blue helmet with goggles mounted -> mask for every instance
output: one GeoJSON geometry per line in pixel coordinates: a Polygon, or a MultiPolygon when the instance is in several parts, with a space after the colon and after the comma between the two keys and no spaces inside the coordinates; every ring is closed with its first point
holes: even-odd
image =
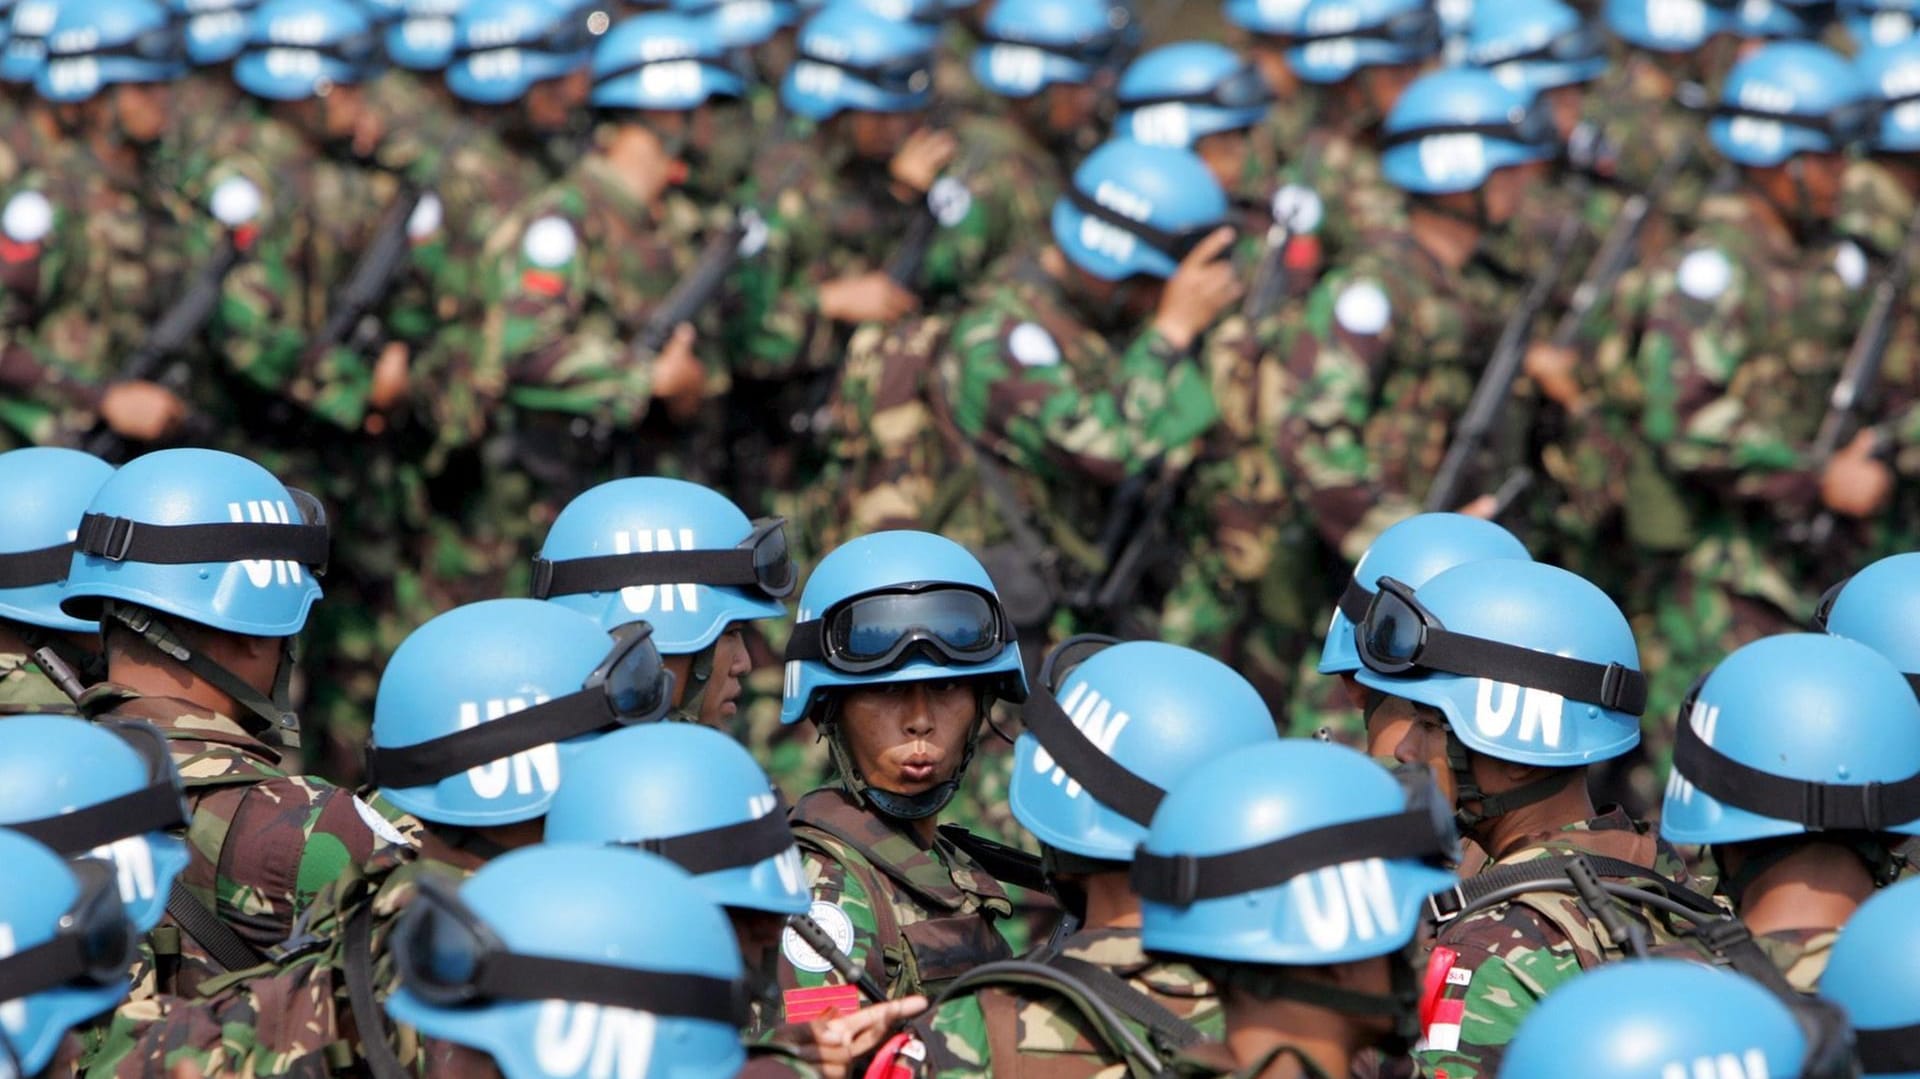
{"type": "Polygon", "coordinates": [[[1557,0],[1511,0],[1505,3],[1483,3],[1476,6],[1468,23],[1465,40],[1465,59],[1469,64],[1488,70],[1504,84],[1529,94],[1591,81],[1605,72],[1608,62],[1600,33],[1577,12],[1557,0]]]}
{"type": "Polygon", "coordinates": [[[0,877],[0,938],[7,946],[0,960],[0,1039],[0,1075],[36,1076],[50,1065],[67,1031],[115,1007],[128,993],[138,938],[115,889],[112,871],[103,863],[87,860],[71,863],[24,835],[0,827],[0,861],[7,869],[0,877]]]}
{"type": "Polygon", "coordinates": [[[1195,141],[1210,135],[1256,127],[1266,116],[1275,98],[1258,71],[1231,49],[1213,42],[1191,41],[1166,45],[1146,53],[1130,65],[1120,79],[1117,92],[1119,110],[1114,133],[1145,144],[1191,148],[1195,141]]]}
{"type": "Polygon", "coordinates": [[[661,723],[614,732],[599,740],[571,766],[546,818],[546,842],[608,844],[643,849],[659,855],[690,872],[714,902],[724,907],[789,915],[807,912],[810,904],[807,882],[779,794],[749,751],[724,733],[691,723],[661,723]]]}
{"type": "Polygon", "coordinates": [[[693,879],[664,859],[641,851],[582,845],[547,845],[515,851],[493,860],[457,887],[429,874],[395,927],[391,948],[400,984],[385,1006],[390,1016],[427,1036],[486,1052],[507,1079],[585,1079],[615,1075],[645,1079],[734,1075],[746,1061],[739,1030],[748,1018],[741,960],[731,924],[693,879]]]}
{"type": "Polygon", "coordinates": [[[1163,279],[1170,277],[1196,244],[1228,221],[1227,196],[1203,161],[1187,150],[1117,139],[1101,146],[1075,170],[1072,184],[1053,205],[1051,226],[1055,241],[1073,265],[1099,279],[1115,282],[1136,276],[1163,279]]]}
{"type": "Polygon", "coordinates": [[[1729,73],[1707,131],[1716,149],[1736,164],[1759,167],[1777,166],[1800,154],[1841,154],[1866,141],[1874,134],[1878,110],[1877,94],[1844,57],[1824,47],[1800,40],[1771,43],[1739,62],[1729,73]]]}
{"type": "Polygon", "coordinates": [[[633,622],[609,634],[593,619],[556,605],[520,598],[472,603],[435,617],[405,638],[387,665],[377,693],[367,764],[368,781],[401,809],[433,823],[472,827],[514,823],[544,816],[570,763],[593,736],[627,725],[661,719],[672,699],[671,682],[645,622],[633,622]]]}
{"type": "Polygon", "coordinates": [[[407,0],[400,17],[387,26],[384,36],[388,55],[397,66],[416,71],[438,71],[446,67],[453,55],[455,19],[465,5],[465,0],[407,0]]]}
{"type": "Polygon", "coordinates": [[[1439,55],[1442,45],[1441,23],[1431,0],[1312,0],[1302,16],[1303,26],[1286,60],[1301,80],[1316,84],[1337,84],[1366,68],[1419,64],[1439,55]]]}
{"type": "Polygon", "coordinates": [[[1839,13],[1856,47],[1862,50],[1878,47],[1895,45],[1905,41],[1920,31],[1920,0],[1840,0],[1839,13]]]}
{"type": "Polygon", "coordinates": [[[21,715],[0,719],[0,827],[26,834],[68,859],[96,859],[113,868],[122,900],[139,932],[150,931],[164,915],[170,887],[188,861],[185,843],[170,832],[187,827],[188,817],[182,783],[162,735],[146,723],[110,720],[92,722],[68,716],[21,715]]]}
{"type": "Polygon", "coordinates": [[[1108,0],[1002,0],[993,6],[982,27],[982,40],[969,61],[976,81],[989,92],[1004,97],[1027,98],[1055,84],[1087,85],[1123,61],[1132,14],[1128,6],[1108,0]]]}
{"type": "Polygon", "coordinates": [[[300,101],[324,95],[333,85],[356,85],[369,81],[383,69],[385,60],[378,31],[361,7],[346,0],[269,0],[253,14],[250,35],[234,64],[234,79],[247,93],[273,101],[300,101]]]}
{"type": "Polygon", "coordinates": [[[1719,34],[1733,31],[1736,4],[1712,0],[1606,0],[1601,17],[1607,29],[1622,41],[1637,48],[1671,54],[1691,53],[1719,34]]]}
{"type": "Polygon", "coordinates": [[[1875,562],[1830,589],[1821,599],[1815,618],[1814,629],[1863,643],[1892,662],[1920,694],[1920,621],[1915,620],[1920,608],[1920,552],[1893,555],[1875,562]]]}
{"type": "Polygon", "coordinates": [[[173,0],[174,10],[185,19],[185,38],[188,58],[193,65],[206,66],[224,63],[232,59],[245,44],[249,36],[253,11],[258,5],[258,0],[173,0]]]}
{"type": "Polygon", "coordinates": [[[96,631],[97,623],[70,616],[60,608],[74,547],[74,537],[92,498],[115,470],[106,462],[80,451],[51,447],[31,447],[0,454],[0,486],[7,490],[8,511],[0,520],[0,617],[29,627],[64,632],[84,633],[96,631]]]}
{"type": "Polygon", "coordinates": [[[1897,153],[1920,153],[1920,37],[1905,37],[1894,43],[1865,48],[1853,60],[1862,78],[1881,103],[1879,122],[1870,146],[1875,150],[1897,153]]]}
{"type": "Polygon", "coordinates": [[[781,84],[781,100],[794,114],[820,122],[846,111],[901,113],[923,110],[932,100],[934,54],[939,40],[937,28],[926,24],[887,18],[857,4],[844,2],[832,4],[807,20],[797,37],[798,54],[781,84]]]}
{"type": "Polygon", "coordinates": [[[446,66],[445,79],[449,91],[462,100],[482,105],[500,105],[520,100],[534,84],[563,77],[590,65],[595,41],[610,28],[611,19],[603,4],[593,0],[580,4],[552,0],[471,0],[455,19],[452,57],[446,66]]]}
{"type": "MultiPolygon", "coordinates": [[[[618,24],[596,45],[592,64],[594,84],[590,101],[595,108],[672,111],[691,110],[714,98],[738,98],[746,91],[740,75],[727,63],[727,47],[715,33],[713,20],[663,12],[637,15],[618,24]]],[[[676,481],[637,479],[614,483],[671,483],[676,481]]]]}
{"type": "Polygon", "coordinates": [[[1818,987],[1821,998],[1843,1009],[1855,1031],[1857,1054],[1863,1075],[1885,1079],[1920,1079],[1920,965],[1911,960],[1920,953],[1920,879],[1909,879],[1875,892],[1853,913],[1833,947],[1818,987]]]}
{"type": "Polygon", "coordinates": [[[1425,75],[1410,84],[1386,119],[1381,173],[1394,186],[1413,194],[1432,195],[1472,191],[1482,186],[1497,169],[1551,160],[1557,154],[1558,136],[1550,115],[1531,91],[1510,88],[1489,72],[1474,68],[1454,68],[1425,75]]]}
{"type": "Polygon", "coordinates": [[[712,31],[727,49],[751,48],[771,40],[777,32],[792,26],[799,20],[800,6],[790,0],[670,0],[670,10],[685,15],[698,17],[708,22],[712,31]]]}
{"type": "Polygon", "coordinates": [[[1339,600],[1326,634],[1318,666],[1321,674],[1353,673],[1362,667],[1354,636],[1355,627],[1363,622],[1379,579],[1386,576],[1416,590],[1438,574],[1465,563],[1489,559],[1531,560],[1530,554],[1513,534],[1496,523],[1458,513],[1421,513],[1384,529],[1359,560],[1339,600]]]}
{"type": "Polygon", "coordinates": [[[46,55],[33,76],[38,96],[52,102],[68,103],[89,100],[105,87],[120,84],[166,83],[185,75],[188,65],[183,25],[168,7],[156,0],[88,0],[60,5],[57,17],[46,35],[46,55]]]}
{"type": "Polygon", "coordinates": [[[0,81],[18,84],[33,84],[45,60],[47,49],[46,38],[59,16],[60,0],[20,0],[7,15],[4,53],[0,53],[0,81]]]}
{"type": "Polygon", "coordinates": [[[1305,31],[1305,14],[1309,0],[1227,0],[1223,12],[1227,22],[1252,33],[1275,38],[1293,38],[1305,31]]]}

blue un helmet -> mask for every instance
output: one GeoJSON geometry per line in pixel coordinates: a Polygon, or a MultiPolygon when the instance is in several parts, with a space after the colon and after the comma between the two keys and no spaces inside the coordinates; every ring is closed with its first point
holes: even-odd
{"type": "Polygon", "coordinates": [[[185,842],[168,832],[188,826],[182,783],[162,735],[146,723],[118,721],[90,722],[69,716],[21,715],[0,720],[0,826],[29,836],[68,859],[97,859],[114,870],[121,899],[139,932],[151,931],[163,916],[172,883],[189,861],[185,842]]]}
{"type": "Polygon", "coordinates": [[[662,856],[694,875],[711,899],[723,907],[790,915],[809,910],[808,886],[779,794],[752,755],[731,737],[708,727],[684,723],[662,723],[615,732],[600,740],[570,768],[547,817],[545,836],[547,842],[610,844],[643,849],[662,856]]]}
{"type": "MultiPolygon", "coordinates": [[[[1418,941],[1422,907],[1432,894],[1458,885],[1458,877],[1442,866],[1457,857],[1458,845],[1448,807],[1426,771],[1410,768],[1389,772],[1353,749],[1306,739],[1286,739],[1223,754],[1191,769],[1163,800],[1133,861],[1132,882],[1142,901],[1142,941],[1147,950],[1196,961],[1211,973],[1225,964],[1278,968],[1342,964],[1385,955],[1395,956],[1391,995],[1365,994],[1365,1010],[1392,1017],[1399,1035],[1410,1040],[1419,1023],[1418,941]]],[[[1293,989],[1310,994],[1313,985],[1302,978],[1293,989]]],[[[1364,1002],[1356,997],[1342,1011],[1364,1002]]]]}
{"type": "Polygon", "coordinates": [[[1438,574],[1462,564],[1489,559],[1530,560],[1530,554],[1513,534],[1496,523],[1456,513],[1422,513],[1397,523],[1382,531],[1358,562],[1340,598],[1325,637],[1318,668],[1320,674],[1356,673],[1362,666],[1355,643],[1354,630],[1364,619],[1379,579],[1387,576],[1416,590],[1438,574]]]}
{"type": "Polygon", "coordinates": [[[520,100],[534,84],[566,76],[590,65],[595,41],[610,28],[610,16],[598,0],[470,0],[455,18],[452,57],[445,70],[446,87],[458,98],[476,104],[501,105],[520,100]]]}
{"type": "Polygon", "coordinates": [[[1256,127],[1266,116],[1275,98],[1258,71],[1234,51],[1213,42],[1192,41],[1170,44],[1150,51],[1129,65],[1120,80],[1117,92],[1119,111],[1114,134],[1142,143],[1187,148],[1208,135],[1256,127]]]}
{"type": "Polygon", "coordinates": [[[1228,222],[1228,198],[1206,165],[1190,151],[1166,146],[1150,146],[1123,139],[1108,142],[1093,152],[1074,172],[1072,183],[1053,205],[1051,227],[1055,241],[1075,266],[1101,280],[1116,281],[1138,276],[1161,279],[1171,277],[1182,260],[1208,235],[1228,222]]]}
{"type": "Polygon", "coordinates": [[[1729,6],[1732,13],[1730,31],[1741,38],[1780,41],[1801,40],[1818,41],[1831,19],[1835,5],[1832,0],[1750,0],[1729,6]]]}
{"type": "Polygon", "coordinates": [[[69,616],[60,607],[78,529],[92,497],[114,472],[111,465],[89,454],[63,448],[35,447],[0,454],[0,487],[6,490],[8,511],[0,520],[0,617],[35,628],[84,634],[98,629],[97,623],[69,616]]]}
{"type": "Polygon", "coordinates": [[[1864,1075],[1881,1079],[1920,1079],[1920,965],[1912,961],[1920,952],[1920,880],[1907,880],[1877,891],[1853,913],[1834,945],[1818,988],[1823,999],[1844,1009],[1855,1031],[1858,1057],[1864,1075]]]}
{"type": "MultiPolygon", "coordinates": [[[[1820,1049],[1805,1029],[1812,1009],[1797,1009],[1758,984],[1733,972],[1683,960],[1658,958],[1623,961],[1587,973],[1551,993],[1527,1017],[1508,1046],[1500,1071],[1500,1079],[1670,1079],[1675,1076],[1735,1075],[1836,1079],[1853,1073],[1844,1069],[1845,1027],[1822,1026],[1820,1049]]],[[[1829,1024],[1836,1018],[1821,1011],[1821,1022],[1829,1024]]]]}
{"type": "Polygon", "coordinates": [[[1861,50],[1894,45],[1907,40],[1920,30],[1920,0],[1841,0],[1838,11],[1855,45],[1861,50]]]}
{"type": "Polygon", "coordinates": [[[519,850],[494,859],[458,886],[428,874],[395,928],[392,949],[401,984],[385,1005],[390,1016],[425,1035],[489,1053],[506,1079],[577,1079],[613,1075],[643,1079],[733,1075],[745,1064],[739,1029],[747,1020],[741,960],[729,920],[688,875],[658,856],[637,851],[578,845],[548,845],[519,850]]]}
{"type": "Polygon", "coordinates": [[[1718,151],[1736,164],[1762,167],[1779,165],[1800,154],[1842,153],[1872,137],[1877,110],[1876,95],[1847,59],[1822,46],[1802,41],[1784,41],[1767,45],[1735,65],[1726,80],[1709,126],[1709,136],[1718,151]]]}
{"type": "Polygon", "coordinates": [[[1297,37],[1305,32],[1305,14],[1309,0],[1226,0],[1223,13],[1228,22],[1246,31],[1264,36],[1284,39],[1297,37]]]}
{"type": "Polygon", "coordinates": [[[498,599],[461,606],[431,619],[401,642],[384,671],[377,694],[367,762],[368,781],[400,808],[430,822],[460,826],[487,826],[532,820],[546,814],[563,773],[590,737],[623,725],[659,719],[671,697],[671,682],[644,622],[629,623],[610,635],[592,619],[559,606],[526,599],[498,599]]]}
{"type": "MultiPolygon", "coordinates": [[[[590,101],[595,108],[689,111],[716,97],[737,98],[745,93],[744,81],[726,62],[727,47],[716,34],[713,21],[658,11],[635,16],[618,23],[596,46],[592,62],[594,86],[590,101]]],[[[621,479],[594,489],[599,492],[623,484],[672,484],[712,495],[705,488],[673,480],[621,479]]],[[[621,505],[649,507],[654,495],[629,489],[621,505]]],[[[677,502],[697,497],[687,492],[660,492],[677,502]]],[[[594,491],[576,498],[574,505],[594,496],[594,491]]],[[[711,495],[730,510],[734,507],[720,496],[711,495]]],[[[610,532],[599,537],[603,542],[611,538],[610,532]]]]}
{"type": "Polygon", "coordinates": [[[778,32],[794,25],[800,17],[800,5],[790,0],[670,0],[670,9],[684,15],[700,18],[707,21],[725,48],[731,50],[758,46],[773,38],[778,32]]]}
{"type": "Polygon", "coordinates": [[[781,102],[795,114],[819,122],[849,110],[885,113],[913,112],[925,108],[932,98],[934,54],[938,43],[938,30],[918,22],[889,19],[851,2],[830,5],[804,23],[797,40],[798,53],[781,86],[781,102]]]}
{"type": "Polygon", "coordinates": [[[1558,136],[1550,113],[1531,91],[1513,89],[1487,71],[1475,68],[1454,68],[1423,75],[1407,88],[1385,121],[1382,174],[1394,186],[1417,195],[1433,195],[1474,191],[1498,169],[1551,160],[1557,154],[1558,136]]]}
{"type": "Polygon", "coordinates": [[[1736,21],[1734,6],[1705,0],[1606,0],[1601,19],[1612,34],[1628,44],[1640,49],[1671,54],[1691,53],[1719,34],[1733,31],[1736,21]]]}
{"type": "Polygon", "coordinates": [[[45,100],[63,103],[86,101],[109,85],[172,82],[188,70],[184,26],[167,6],[157,0],[87,0],[63,4],[46,38],[46,56],[35,75],[35,91],[45,100]]]}
{"type": "Polygon", "coordinates": [[[384,62],[379,32],[361,7],[347,0],[269,0],[254,12],[248,40],[235,62],[234,78],[241,88],[260,98],[277,101],[296,101],[322,96],[334,85],[355,85],[368,81],[380,71],[384,62]]]}
{"type": "Polygon", "coordinates": [[[444,69],[453,57],[455,21],[465,5],[465,0],[407,0],[400,17],[387,26],[384,36],[387,54],[396,66],[416,71],[438,71],[444,69]]]}
{"type": "Polygon", "coordinates": [[[1815,618],[1815,629],[1863,643],[1891,661],[1920,694],[1920,553],[1905,553],[1881,559],[1829,590],[1821,600],[1815,618]]]}
{"type": "Polygon", "coordinates": [[[1017,740],[1008,802],[1015,818],[1051,851],[1106,862],[1130,862],[1165,794],[1189,771],[1208,760],[1278,739],[1274,721],[1261,696],[1246,679],[1219,661],[1188,648],[1155,641],[1134,641],[1106,646],[1063,673],[1053,669],[1068,647],[1056,650],[1047,666],[1054,683],[1029,698],[1023,710],[1026,730],[1017,740]]]}
{"type": "Polygon", "coordinates": [[[986,91],[1004,97],[1027,98],[1054,84],[1087,85],[1122,61],[1133,14],[1126,5],[1108,0],[1001,0],[993,6],[982,26],[982,40],[969,61],[975,79],[986,91]]]}
{"type": "Polygon", "coordinates": [[[1892,663],[1864,644],[1834,636],[1791,634],[1757,640],[1733,652],[1704,678],[1683,703],[1660,823],[1661,835],[1673,842],[1692,844],[1737,843],[1819,832],[1877,835],[1882,849],[1888,834],[1920,835],[1920,701],[1892,663]]]}
{"type": "Polygon", "coordinates": [[[1311,0],[1303,15],[1304,28],[1286,59],[1302,81],[1318,84],[1337,84],[1365,68],[1417,64],[1439,55],[1442,43],[1440,20],[1430,0],[1311,0]]]}
{"type": "Polygon", "coordinates": [[[1874,150],[1895,153],[1920,153],[1920,37],[1907,36],[1889,44],[1866,47],[1854,59],[1855,66],[1881,106],[1876,132],[1870,141],[1874,150]]]}
{"type": "Polygon", "coordinates": [[[18,84],[34,84],[45,60],[47,49],[46,39],[58,17],[61,0],[20,0],[7,15],[4,53],[0,55],[0,81],[18,84]]]}
{"type": "Polygon", "coordinates": [[[248,39],[253,11],[258,5],[258,0],[173,0],[176,12],[186,20],[185,33],[187,56],[193,65],[208,66],[225,63],[237,55],[248,39]]]}
{"type": "Polygon", "coordinates": [[[1591,81],[1605,72],[1608,62],[1599,32],[1580,14],[1559,0],[1513,0],[1476,5],[1466,28],[1465,59],[1474,66],[1490,70],[1503,84],[1528,94],[1591,81]]]}

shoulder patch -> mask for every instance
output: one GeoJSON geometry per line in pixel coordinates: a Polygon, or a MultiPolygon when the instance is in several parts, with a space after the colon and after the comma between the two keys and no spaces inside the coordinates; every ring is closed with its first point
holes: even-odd
{"type": "MultiPolygon", "coordinates": [[[[839,905],[823,900],[814,900],[807,914],[822,928],[837,947],[844,953],[850,953],[854,943],[854,933],[851,919],[839,905]]],[[[824,973],[832,969],[831,963],[800,938],[796,932],[790,928],[784,931],[782,939],[782,954],[795,969],[810,973],[824,973]]]]}
{"type": "Polygon", "coordinates": [[[427,192],[422,195],[407,222],[407,230],[408,238],[415,243],[429,239],[439,232],[443,222],[444,212],[443,204],[434,192],[427,192]]]}
{"type": "Polygon", "coordinates": [[[11,241],[22,244],[33,244],[43,239],[52,228],[54,220],[54,210],[48,199],[40,191],[28,190],[14,194],[0,214],[0,228],[11,241]]]}
{"type": "Polygon", "coordinates": [[[376,836],[389,843],[400,846],[412,846],[405,836],[390,822],[368,803],[357,796],[352,796],[352,803],[359,817],[376,836]]]}
{"type": "Polygon", "coordinates": [[[972,207],[973,197],[966,185],[953,177],[943,176],[935,181],[928,193],[927,204],[938,223],[944,228],[954,227],[964,220],[972,207]]]}
{"type": "Polygon", "coordinates": [[[1274,222],[1285,226],[1291,234],[1302,235],[1316,233],[1324,217],[1324,205],[1318,193],[1305,185],[1289,183],[1281,187],[1274,195],[1271,202],[1271,214],[1274,222]]]}
{"type": "Polygon", "coordinates": [[[1359,336],[1374,336],[1382,332],[1389,324],[1392,313],[1391,303],[1384,291],[1375,282],[1363,281],[1347,285],[1337,298],[1334,311],[1336,321],[1342,329],[1359,336]]]}
{"type": "Polygon", "coordinates": [[[1732,267],[1726,256],[1718,249],[1704,248],[1690,253],[1680,262],[1676,275],[1676,284],[1682,293],[1693,299],[1708,302],[1718,299],[1730,287],[1732,280],[1732,267]]]}
{"type": "Polygon", "coordinates": [[[1012,330],[1008,336],[1007,347],[1011,355],[1024,366],[1056,366],[1061,360],[1061,353],[1056,341],[1045,329],[1033,322],[1023,322],[1012,330]]]}
{"type": "Polygon", "coordinates": [[[1834,271],[1848,290],[1859,290],[1866,282],[1869,268],[1866,255],[1857,243],[1850,240],[1842,243],[1836,251],[1833,263],[1834,271]]]}
{"type": "Polygon", "coordinates": [[[756,209],[749,207],[739,212],[739,222],[741,229],[741,234],[737,249],[742,258],[753,258],[765,249],[771,231],[764,218],[756,209]]]}
{"type": "Polygon", "coordinates": [[[209,203],[211,211],[216,220],[229,228],[237,228],[254,222],[260,214],[263,204],[262,194],[252,180],[239,176],[232,176],[220,182],[213,191],[209,203]]]}
{"type": "Polygon", "coordinates": [[[561,217],[547,216],[534,221],[525,232],[522,243],[522,252],[525,258],[534,265],[542,268],[553,269],[565,266],[572,261],[577,251],[577,237],[571,224],[561,217]]]}

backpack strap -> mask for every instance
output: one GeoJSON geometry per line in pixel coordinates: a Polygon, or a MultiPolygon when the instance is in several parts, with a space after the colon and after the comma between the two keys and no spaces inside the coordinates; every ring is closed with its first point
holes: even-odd
{"type": "Polygon", "coordinates": [[[1437,923],[1443,925],[1486,905],[1490,896],[1531,884],[1552,891],[1566,891],[1567,871],[1577,862],[1583,860],[1590,864],[1600,877],[1608,879],[1656,882],[1649,890],[1704,915],[1723,916],[1726,912],[1709,898],[1660,878],[1651,868],[1622,860],[1594,854],[1576,854],[1536,859],[1493,867],[1428,900],[1429,910],[1437,923]]]}
{"type": "Polygon", "coordinates": [[[929,1014],[937,1013],[942,1004],[962,994],[990,987],[1013,986],[1046,990],[1066,1002],[1090,1022],[1104,1044],[1123,1059],[1131,1076],[1147,1079],[1168,1074],[1166,1059],[1152,1046],[1135,1034],[1104,995],[1069,971],[1053,965],[1016,960],[987,963],[953,981],[929,1008],[929,1014]]]}
{"type": "Polygon", "coordinates": [[[1166,1056],[1176,1055],[1205,1039],[1201,1031],[1191,1023],[1175,1014],[1150,995],[1105,967],[1072,956],[1056,955],[1046,961],[1046,965],[1061,970],[1082,982],[1118,1012],[1146,1029],[1155,1046],[1166,1056]]]}
{"type": "Polygon", "coordinates": [[[370,894],[358,906],[346,924],[343,951],[344,972],[350,1007],[359,1036],[364,1062],[375,1079],[409,1079],[410,1074],[392,1048],[389,1027],[384,1013],[375,1000],[372,965],[372,904],[370,894]]]}
{"type": "Polygon", "coordinates": [[[211,909],[188,890],[182,881],[176,879],[169,892],[165,909],[182,931],[199,944],[209,957],[227,973],[244,971],[266,962],[266,958],[240,936],[211,909]]]}

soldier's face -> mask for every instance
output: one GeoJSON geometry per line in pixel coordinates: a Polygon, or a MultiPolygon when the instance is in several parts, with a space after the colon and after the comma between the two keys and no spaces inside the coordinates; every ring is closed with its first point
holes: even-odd
{"type": "Polygon", "coordinates": [[[1257,37],[1248,49],[1249,57],[1271,91],[1283,101],[1290,101],[1298,95],[1301,86],[1300,81],[1287,61],[1286,54],[1291,45],[1289,40],[1272,37],[1257,37]]]}
{"type": "Polygon", "coordinates": [[[1515,218],[1533,193],[1545,182],[1548,168],[1546,162],[1533,162],[1528,164],[1497,169],[1488,179],[1483,192],[1486,221],[1489,225],[1503,225],[1515,218]]]}
{"type": "Polygon", "coordinates": [[[1224,190],[1237,190],[1246,171],[1250,142],[1248,133],[1243,130],[1210,134],[1196,141],[1194,149],[1224,190]]]}
{"type": "Polygon", "coordinates": [[[920,124],[919,114],[857,111],[847,114],[847,132],[853,150],[861,158],[872,161],[888,161],[905,145],[907,139],[920,124]]]}
{"type": "Polygon", "coordinates": [[[974,687],[963,681],[939,682],[925,681],[857,688],[846,694],[841,715],[848,750],[866,782],[883,790],[906,795],[921,794],[952,778],[960,768],[969,736],[980,718],[979,700],[974,687]]]}
{"type": "Polygon", "coordinates": [[[785,916],[759,911],[729,908],[727,913],[732,924],[745,968],[750,990],[757,993],[766,989],[777,976],[777,960],[786,923],[785,916]]]}
{"type": "Polygon", "coordinates": [[[1815,220],[1830,220],[1838,215],[1846,158],[1838,154],[1801,154],[1783,166],[1753,170],[1767,199],[1791,218],[1805,216],[1815,220]]]}
{"type": "MultiPolygon", "coordinates": [[[[742,680],[751,670],[751,658],[739,626],[733,624],[715,641],[712,669],[700,702],[699,722],[726,732],[738,710],[737,702],[742,693],[742,680]]],[[[675,707],[684,706],[691,684],[692,655],[663,656],[663,662],[675,679],[675,707]]]]}
{"type": "Polygon", "coordinates": [[[1434,776],[1445,799],[1452,804],[1457,796],[1457,789],[1447,757],[1448,722],[1436,708],[1387,696],[1368,720],[1370,752],[1377,756],[1391,755],[1398,763],[1424,765],[1434,776]],[[1400,731],[1399,738],[1388,744],[1394,730],[1400,731]],[[1380,737],[1374,738],[1377,721],[1380,737]]]}
{"type": "Polygon", "coordinates": [[[115,110],[119,128],[129,141],[142,144],[156,141],[166,132],[173,94],[167,84],[126,84],[117,87],[115,93],[115,110]]]}
{"type": "Polygon", "coordinates": [[[423,1039],[423,1052],[425,1059],[424,1074],[430,1079],[501,1079],[502,1073],[489,1055],[478,1050],[437,1039],[423,1039]]]}

